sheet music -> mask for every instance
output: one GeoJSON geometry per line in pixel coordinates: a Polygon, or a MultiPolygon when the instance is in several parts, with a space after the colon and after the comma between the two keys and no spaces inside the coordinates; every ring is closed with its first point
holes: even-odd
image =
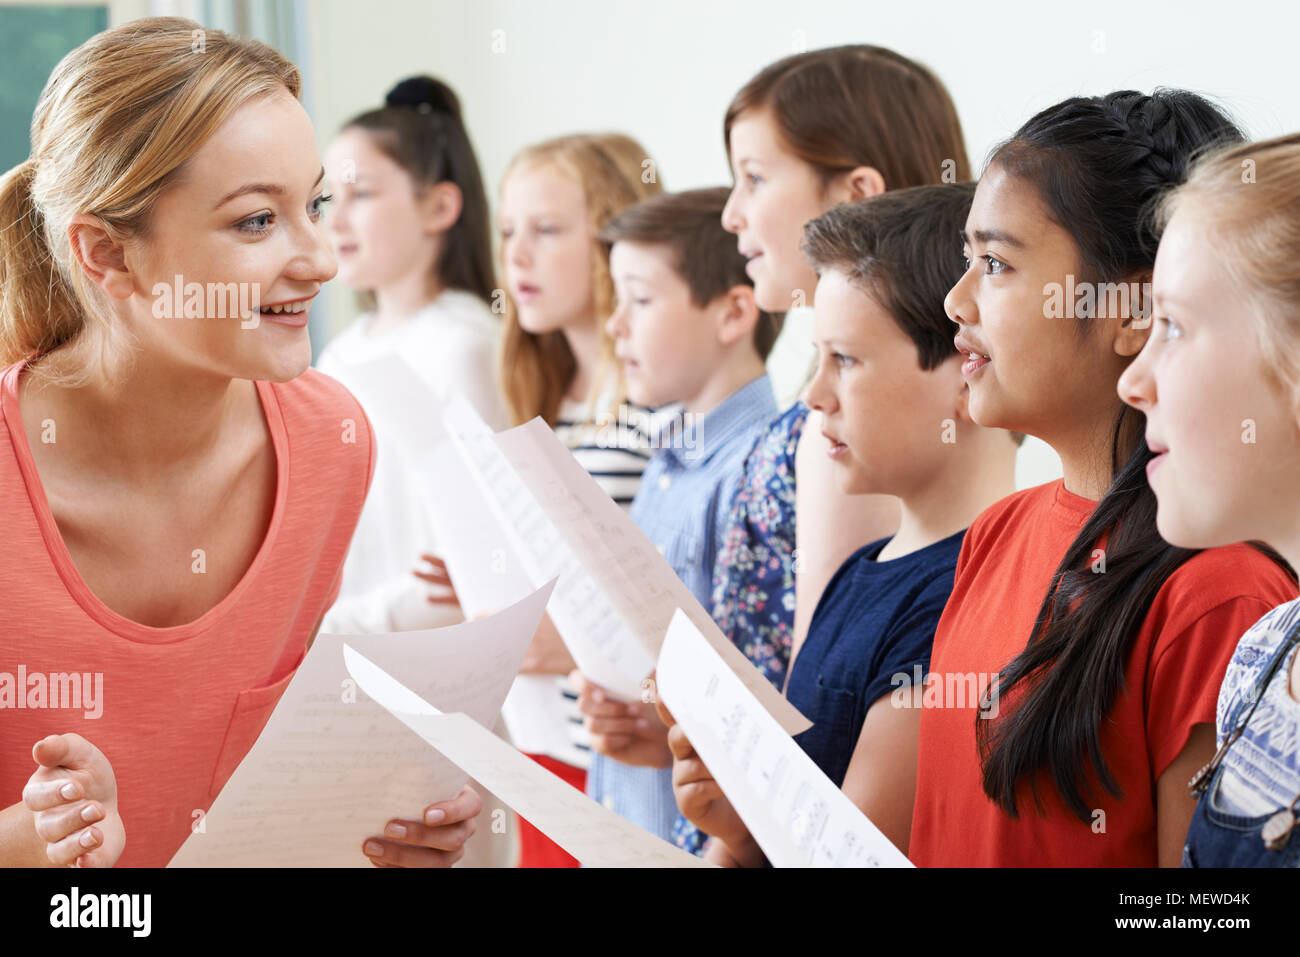
{"type": "Polygon", "coordinates": [[[493,723],[552,592],[550,583],[492,617],[432,630],[358,636],[318,635],[258,739],[168,866],[272,866],[371,867],[360,847],[367,836],[380,836],[388,819],[418,819],[427,805],[455,797],[467,781],[465,773],[395,724],[383,709],[357,690],[344,662],[343,645],[349,643],[392,672],[403,675],[422,696],[448,709],[465,712],[485,726],[493,723]]]}
{"type": "MultiPolygon", "coordinates": [[[[658,656],[663,636],[676,609],[681,609],[749,691],[789,734],[799,733],[812,725],[723,634],[708,613],[638,526],[611,500],[539,417],[493,438],[521,483],[526,485],[586,573],[594,591],[603,593],[614,613],[652,659],[658,656]]],[[[599,684],[605,683],[595,674],[588,675],[599,684]]]]}
{"type": "Polygon", "coordinates": [[[658,693],[771,863],[778,867],[911,867],[911,863],[819,768],[752,695],[680,609],[674,615],[661,649],[657,672],[658,693]]]}
{"type": "MultiPolygon", "coordinates": [[[[607,594],[593,582],[576,555],[496,445],[491,431],[467,402],[458,397],[449,402],[443,416],[450,437],[484,493],[491,514],[531,582],[559,579],[547,612],[581,671],[619,697],[635,701],[641,697],[642,682],[654,666],[654,656],[614,609],[607,594]]],[[[601,491],[612,507],[619,508],[601,491]]]]}
{"type": "Polygon", "coordinates": [[[711,865],[614,814],[496,737],[464,713],[441,713],[352,648],[344,647],[345,665],[361,689],[396,719],[478,781],[575,858],[588,867],[706,867],[711,865]]]}

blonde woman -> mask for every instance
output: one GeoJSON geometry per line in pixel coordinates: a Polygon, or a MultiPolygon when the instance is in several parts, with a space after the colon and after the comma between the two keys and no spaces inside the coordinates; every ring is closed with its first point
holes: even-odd
{"type": "MultiPolygon", "coordinates": [[[[311,125],[299,101],[299,71],[272,48],[176,18],[150,18],[99,34],[63,58],[34,111],[31,159],[0,178],[0,585],[0,658],[26,669],[26,708],[8,711],[0,725],[0,862],[6,865],[163,866],[256,738],[302,659],[339,587],[339,572],[370,481],[374,461],[370,426],[356,401],[332,380],[308,370],[307,310],[337,268],[321,233],[322,167],[311,125]],[[81,682],[79,708],[29,679],[46,675],[81,682]]],[[[468,790],[418,821],[395,822],[363,847],[376,864],[446,865],[458,856],[479,804],[468,790]]]]}

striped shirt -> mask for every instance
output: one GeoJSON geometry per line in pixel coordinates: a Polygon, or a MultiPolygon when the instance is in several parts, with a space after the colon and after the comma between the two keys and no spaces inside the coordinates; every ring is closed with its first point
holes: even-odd
{"type": "MultiPolygon", "coordinates": [[[[653,413],[640,406],[624,404],[611,412],[612,396],[605,395],[595,403],[567,398],[562,403],[553,430],[587,472],[626,511],[631,506],[651,454],[651,434],[666,412],[653,413]]],[[[589,741],[577,703],[577,695],[566,675],[554,675],[555,694],[554,709],[556,716],[564,721],[569,731],[570,747],[546,751],[547,756],[581,769],[588,768],[591,755],[589,741]]]]}
{"type": "MultiPolygon", "coordinates": [[[[643,475],[641,485],[629,514],[700,602],[709,608],[713,569],[746,455],[778,411],[768,375],[763,375],[733,393],[699,422],[689,415],[675,417],[653,435],[657,449],[643,475]]],[[[609,809],[670,842],[677,809],[671,785],[671,768],[633,767],[593,753],[586,792],[609,809]]]]}
{"type": "Polygon", "coordinates": [[[651,457],[652,431],[662,414],[625,402],[612,412],[608,400],[603,397],[593,406],[587,401],[565,398],[552,429],[584,468],[625,511],[629,509],[636,494],[643,473],[651,457]]]}

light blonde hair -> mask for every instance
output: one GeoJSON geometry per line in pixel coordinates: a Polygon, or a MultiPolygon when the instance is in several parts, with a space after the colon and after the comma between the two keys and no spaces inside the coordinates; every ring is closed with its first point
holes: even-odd
{"type": "MultiPolygon", "coordinates": [[[[592,275],[595,311],[603,350],[603,363],[593,378],[593,386],[588,398],[588,420],[593,417],[595,404],[611,375],[619,376],[613,362],[613,346],[604,329],[604,319],[613,312],[614,292],[609,270],[607,248],[594,237],[621,210],[663,191],[655,167],[642,146],[629,136],[614,133],[567,135],[525,147],[511,160],[502,182],[523,169],[551,166],[580,185],[584,195],[590,233],[593,239],[592,275]]],[[[507,290],[502,355],[502,382],[513,423],[518,424],[537,416],[553,425],[578,365],[561,330],[535,335],[519,325],[516,303],[507,290]]],[[[617,384],[615,405],[621,399],[622,383],[617,384]]],[[[505,276],[504,244],[500,268],[505,276]]]]}
{"type": "Polygon", "coordinates": [[[1213,151],[1193,165],[1186,182],[1163,197],[1156,213],[1161,229],[1180,207],[1188,206],[1206,217],[1214,228],[1205,231],[1205,239],[1221,256],[1228,271],[1246,295],[1248,309],[1264,361],[1263,373],[1272,387],[1294,404],[1300,400],[1300,133],[1213,151]]]}
{"type": "Polygon", "coordinates": [[[73,386],[85,379],[85,369],[97,351],[101,364],[125,358],[130,344],[113,322],[101,290],[85,276],[74,259],[67,232],[73,215],[93,214],[116,242],[147,238],[152,208],[186,163],[236,110],[251,100],[283,90],[298,98],[301,78],[296,67],[274,49],[255,40],[230,35],[179,17],[157,17],[136,20],[96,35],[66,55],[54,69],[38,101],[32,121],[30,158],[0,177],[0,365],[60,350],[64,362],[61,374],[36,365],[32,372],[73,386]]]}

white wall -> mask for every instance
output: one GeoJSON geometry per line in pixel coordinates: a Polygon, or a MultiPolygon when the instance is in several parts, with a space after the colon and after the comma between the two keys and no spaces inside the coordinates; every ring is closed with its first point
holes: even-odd
{"type": "MultiPolygon", "coordinates": [[[[416,71],[436,74],[458,90],[491,195],[513,151],[532,141],[574,131],[617,130],[636,136],[657,161],[662,181],[670,190],[730,183],[721,134],[722,113],[734,92],[763,65],[797,50],[857,42],[889,46],[928,65],[944,80],[957,103],[976,170],[991,147],[1036,111],[1069,95],[1103,93],[1113,89],[1180,86],[1216,96],[1257,138],[1300,128],[1295,42],[1300,8],[1284,2],[1228,5],[1200,0],[1171,4],[1113,0],[1064,6],[1025,2],[884,4],[849,0],[661,0],[655,4],[606,0],[371,0],[321,0],[309,4],[315,114],[322,147],[348,116],[379,104],[388,86],[416,71]]],[[[1059,476],[1059,464],[1044,444],[1032,439],[1021,452],[1021,486],[1059,476]]],[[[328,295],[336,329],[354,313],[349,292],[336,283],[328,295]]]]}

